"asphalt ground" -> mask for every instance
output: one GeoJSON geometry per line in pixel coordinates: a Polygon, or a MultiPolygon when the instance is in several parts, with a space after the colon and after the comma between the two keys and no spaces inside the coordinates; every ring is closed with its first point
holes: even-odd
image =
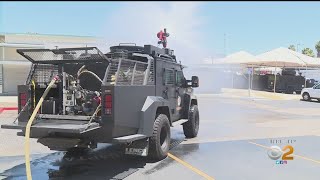
{"type": "MultiPolygon", "coordinates": [[[[268,94],[260,94],[248,97],[243,94],[238,96],[234,92],[214,95],[198,95],[200,115],[200,130],[197,138],[185,139],[181,125],[172,129],[172,144],[167,158],[158,162],[151,162],[145,158],[124,156],[117,146],[113,146],[102,144],[86,158],[69,162],[62,162],[63,152],[53,152],[32,140],[31,144],[32,160],[31,164],[33,179],[140,179],[181,179],[250,180],[267,180],[294,179],[319,180],[320,162],[320,114],[319,109],[320,103],[299,101],[298,95],[293,98],[287,98],[283,96],[268,94]],[[286,164],[276,164],[276,160],[272,160],[267,156],[270,146],[276,145],[282,148],[289,143],[294,149],[293,160],[288,160],[286,164]]],[[[0,153],[0,177],[7,179],[26,179],[23,151],[23,138],[15,136],[15,131],[0,129],[0,142],[1,146],[0,153]]],[[[3,124],[14,120],[14,112],[3,112],[0,116],[0,123],[3,124]]]]}

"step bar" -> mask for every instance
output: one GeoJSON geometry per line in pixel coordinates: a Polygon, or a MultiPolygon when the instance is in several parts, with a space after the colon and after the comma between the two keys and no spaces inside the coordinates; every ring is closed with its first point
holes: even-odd
{"type": "MultiPolygon", "coordinates": [[[[146,138],[147,138],[147,136],[142,134],[134,134],[132,135],[125,136],[114,138],[113,137],[113,142],[120,143],[129,143],[134,141],[139,140],[146,138]]],[[[181,119],[172,123],[172,126],[182,125],[184,123],[188,121],[188,119],[181,119]]]]}

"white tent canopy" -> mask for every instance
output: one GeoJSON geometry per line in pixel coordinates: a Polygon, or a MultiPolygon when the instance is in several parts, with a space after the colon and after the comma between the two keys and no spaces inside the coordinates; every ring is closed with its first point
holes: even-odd
{"type": "Polygon", "coordinates": [[[245,51],[240,51],[229,55],[224,58],[219,59],[213,64],[236,64],[240,65],[241,64],[245,64],[249,62],[257,62],[258,60],[255,56],[245,51]]]}
{"type": "MultiPolygon", "coordinates": [[[[282,47],[275,49],[261,54],[256,56],[260,61],[253,61],[245,64],[250,65],[248,64],[261,66],[278,67],[305,67],[307,70],[307,67],[320,67],[320,63],[316,59],[289,49],[287,48],[282,47]]],[[[275,73],[274,86],[274,91],[275,93],[276,83],[276,75],[275,73]]],[[[306,81],[305,84],[306,86],[306,81]]]]}
{"type": "Polygon", "coordinates": [[[256,56],[258,61],[254,61],[246,63],[246,64],[263,66],[280,67],[303,67],[307,66],[310,67],[316,67],[320,66],[320,62],[315,59],[317,58],[310,57],[308,56],[289,49],[287,48],[282,47],[275,49],[261,54],[256,56]]]}

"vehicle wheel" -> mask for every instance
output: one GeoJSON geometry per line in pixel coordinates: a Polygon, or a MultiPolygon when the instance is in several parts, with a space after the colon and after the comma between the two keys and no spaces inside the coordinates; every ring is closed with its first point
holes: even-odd
{"type": "Polygon", "coordinates": [[[197,136],[199,129],[199,114],[198,107],[197,105],[193,105],[190,107],[189,114],[189,120],[185,123],[183,124],[183,128],[185,136],[188,138],[193,138],[197,136]]]}
{"type": "Polygon", "coordinates": [[[307,92],[303,93],[302,98],[303,96],[303,100],[308,101],[310,101],[310,97],[309,93],[305,93],[307,92]]]}
{"type": "Polygon", "coordinates": [[[151,137],[150,136],[149,149],[149,157],[154,160],[160,160],[165,159],[169,150],[169,149],[171,137],[170,130],[170,126],[168,117],[164,114],[159,114],[156,119],[153,126],[153,133],[151,137]]]}

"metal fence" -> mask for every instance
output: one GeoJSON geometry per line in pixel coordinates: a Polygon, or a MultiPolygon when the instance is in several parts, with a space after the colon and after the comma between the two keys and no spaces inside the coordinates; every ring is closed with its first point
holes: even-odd
{"type": "Polygon", "coordinates": [[[154,61],[152,60],[147,61],[149,62],[144,62],[132,60],[121,58],[117,59],[113,59],[109,65],[108,70],[106,76],[106,82],[107,84],[116,85],[154,85],[154,61]]]}

